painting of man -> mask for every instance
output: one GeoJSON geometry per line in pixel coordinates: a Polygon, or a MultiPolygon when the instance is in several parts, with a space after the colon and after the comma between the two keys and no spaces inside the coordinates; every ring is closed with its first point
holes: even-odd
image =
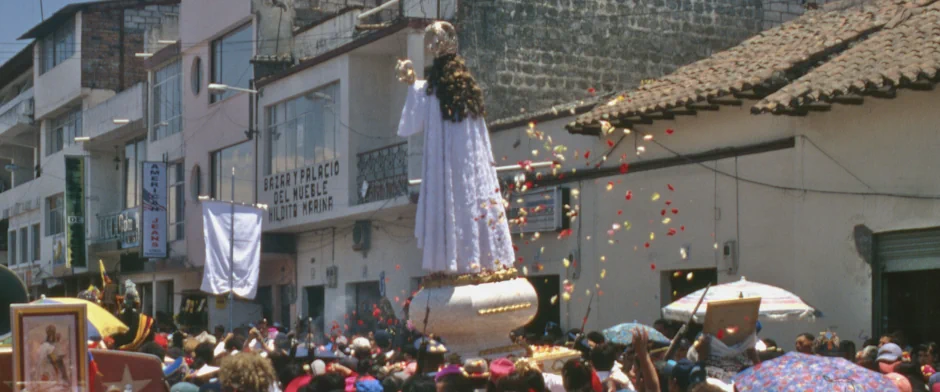
{"type": "Polygon", "coordinates": [[[13,305],[14,318],[15,376],[16,381],[14,390],[18,392],[46,391],[53,392],[77,392],[87,389],[85,341],[84,305],[79,305],[81,312],[59,305],[52,307],[41,305],[13,305]]]}

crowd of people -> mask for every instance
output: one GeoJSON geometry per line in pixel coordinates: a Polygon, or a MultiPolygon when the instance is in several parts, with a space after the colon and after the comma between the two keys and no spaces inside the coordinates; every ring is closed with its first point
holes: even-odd
{"type": "MultiPolygon", "coordinates": [[[[511,338],[527,347],[562,344],[580,355],[567,359],[560,368],[544,369],[543,364],[532,358],[532,353],[495,359],[463,358],[448,352],[444,341],[432,335],[426,337],[407,325],[383,328],[369,333],[347,336],[335,331],[316,345],[313,335],[300,327],[294,331],[262,321],[227,333],[221,325],[213,331],[178,331],[155,334],[153,340],[144,344],[139,351],[157,356],[164,364],[165,381],[172,392],[202,391],[255,392],[544,392],[615,392],[619,391],[666,392],[736,391],[730,376],[763,361],[768,361],[792,351],[805,355],[842,357],[857,365],[885,375],[902,392],[940,392],[940,374],[934,374],[938,357],[936,344],[930,343],[910,348],[899,333],[867,342],[857,352],[853,342],[841,340],[834,333],[802,334],[796,338],[792,350],[786,350],[770,339],[745,340],[746,349],[737,351],[724,345],[714,336],[685,334],[672,345],[675,350],[649,342],[651,330],[637,329],[628,345],[607,341],[600,332],[562,331],[556,326],[547,327],[543,336],[516,334],[511,338]]],[[[654,327],[671,338],[676,332],[658,321],[654,327]]]]}

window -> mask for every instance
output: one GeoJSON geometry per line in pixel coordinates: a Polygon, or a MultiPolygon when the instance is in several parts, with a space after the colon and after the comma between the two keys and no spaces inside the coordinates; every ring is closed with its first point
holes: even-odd
{"type": "Polygon", "coordinates": [[[234,202],[252,203],[254,183],[253,172],[253,143],[245,142],[240,144],[212,153],[212,198],[219,200],[232,201],[232,169],[235,169],[235,179],[234,202]]]}
{"type": "Polygon", "coordinates": [[[55,32],[49,34],[42,39],[41,47],[42,53],[41,63],[42,67],[42,73],[45,73],[73,56],[75,49],[75,33],[74,20],[70,20],[61,25],[55,32]]]}
{"type": "MultiPolygon", "coordinates": [[[[253,53],[253,40],[251,24],[249,24],[223,37],[212,42],[211,67],[211,83],[223,84],[234,87],[249,88],[249,82],[253,75],[251,60],[253,53]]],[[[236,93],[235,91],[227,91],[222,93],[210,95],[210,102],[215,102],[223,100],[236,93]]]]}
{"type": "Polygon", "coordinates": [[[337,103],[339,84],[333,84],[298,97],[267,107],[267,119],[266,146],[269,159],[266,163],[266,174],[273,174],[311,165],[315,163],[336,159],[336,139],[339,107],[337,103]]]}
{"type": "Polygon", "coordinates": [[[16,243],[17,238],[17,234],[16,230],[12,230],[8,232],[8,255],[7,264],[10,266],[15,265],[17,262],[16,254],[17,250],[16,243]]]}
{"type": "Polygon", "coordinates": [[[45,234],[48,236],[64,233],[64,194],[60,194],[55,196],[52,196],[46,199],[46,207],[47,211],[46,224],[47,229],[45,234]]]}
{"type": "Polygon", "coordinates": [[[82,135],[82,113],[81,108],[77,108],[69,112],[47,122],[48,126],[48,130],[46,139],[47,149],[47,156],[60,151],[66,146],[74,144],[74,137],[82,135]]]}
{"type": "Polygon", "coordinates": [[[195,57],[192,62],[191,69],[191,87],[193,95],[198,96],[200,92],[203,77],[202,74],[202,69],[201,58],[195,57]]]}
{"type": "Polygon", "coordinates": [[[180,75],[180,62],[178,60],[156,71],[154,75],[152,128],[153,126],[152,140],[156,141],[181,131],[181,95],[182,83],[180,75]]]}
{"type": "Polygon", "coordinates": [[[169,187],[168,194],[168,240],[171,241],[179,240],[184,238],[184,223],[183,225],[185,210],[184,173],[182,162],[169,165],[168,176],[168,183],[169,187]]]}
{"type": "Polygon", "coordinates": [[[140,206],[140,196],[142,163],[146,158],[146,140],[138,140],[125,145],[124,171],[124,179],[125,209],[140,206]]]}
{"type": "Polygon", "coordinates": [[[40,249],[41,233],[39,224],[35,224],[31,226],[32,230],[31,241],[32,239],[32,251],[30,260],[34,261],[41,259],[40,249]]]}
{"type": "Polygon", "coordinates": [[[20,239],[20,251],[19,249],[20,257],[20,263],[24,263],[24,264],[29,262],[29,252],[30,250],[28,233],[29,235],[29,229],[30,228],[26,227],[21,228],[18,236],[20,239]]]}

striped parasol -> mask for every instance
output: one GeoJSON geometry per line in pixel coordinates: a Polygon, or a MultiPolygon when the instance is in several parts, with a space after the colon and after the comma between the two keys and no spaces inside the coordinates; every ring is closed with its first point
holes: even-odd
{"type": "Polygon", "coordinates": [[[87,333],[89,337],[107,337],[115,334],[127,332],[130,329],[116,317],[100,306],[94,303],[79,298],[59,297],[44,297],[31,303],[36,304],[82,304],[86,305],[86,317],[87,333]]]}
{"type": "MultiPolygon", "coordinates": [[[[776,321],[784,321],[796,319],[805,319],[812,320],[817,314],[817,310],[805,303],[801,298],[790,292],[781,288],[761,283],[748,281],[743,277],[738,281],[719,285],[711,286],[704,299],[703,303],[694,316],[694,321],[700,323],[704,321],[708,302],[712,301],[759,297],[761,298],[761,304],[759,310],[759,317],[776,321]]],[[[670,320],[685,322],[692,316],[692,312],[705,289],[700,289],[662,308],[663,317],[670,320]]]]}

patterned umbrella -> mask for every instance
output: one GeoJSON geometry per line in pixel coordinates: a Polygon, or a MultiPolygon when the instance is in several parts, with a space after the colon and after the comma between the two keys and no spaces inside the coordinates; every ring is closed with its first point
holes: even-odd
{"type": "Polygon", "coordinates": [[[671,341],[661,333],[652,327],[634,322],[620,324],[603,330],[603,334],[607,341],[615,343],[628,345],[632,344],[633,335],[633,331],[638,329],[647,331],[650,342],[657,344],[668,345],[671,341]]]}
{"type": "Polygon", "coordinates": [[[50,298],[44,297],[31,303],[34,304],[86,304],[87,332],[88,337],[98,336],[103,338],[120,333],[126,332],[130,329],[116,317],[100,306],[96,304],[82,299],[65,297],[60,297],[50,298]]]}
{"type": "MultiPolygon", "coordinates": [[[[701,323],[704,319],[707,308],[707,303],[711,301],[743,298],[760,297],[761,301],[759,312],[759,316],[772,320],[779,321],[794,319],[812,319],[816,314],[816,310],[804,302],[801,298],[786,290],[770,285],[748,281],[743,277],[738,281],[719,285],[711,286],[701,306],[695,314],[694,321],[701,323]]],[[[700,289],[662,308],[663,318],[683,322],[687,322],[700,297],[702,296],[704,289],[700,289]]]]}
{"type": "Polygon", "coordinates": [[[842,358],[815,356],[792,352],[772,360],[763,362],[739,373],[733,378],[735,389],[740,392],[760,391],[765,392],[840,392],[844,391],[863,392],[868,391],[875,392],[898,391],[893,382],[883,375],[852,363],[842,358]]]}

